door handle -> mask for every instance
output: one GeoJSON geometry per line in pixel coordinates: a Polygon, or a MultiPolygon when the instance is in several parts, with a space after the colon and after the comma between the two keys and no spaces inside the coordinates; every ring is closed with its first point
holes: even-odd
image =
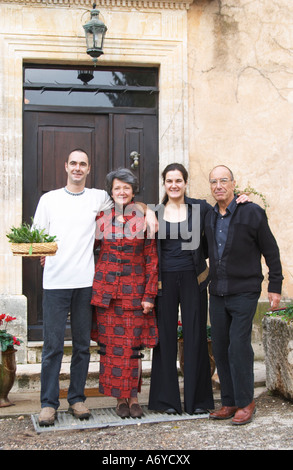
{"type": "Polygon", "coordinates": [[[132,165],[131,163],[131,168],[133,169],[137,169],[139,166],[139,160],[140,154],[138,152],[134,151],[133,151],[130,153],[130,157],[133,161],[132,165]]]}

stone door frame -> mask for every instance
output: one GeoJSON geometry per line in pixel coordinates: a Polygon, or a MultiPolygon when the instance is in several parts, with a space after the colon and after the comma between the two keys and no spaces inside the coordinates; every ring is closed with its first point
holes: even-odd
{"type": "MultiPolygon", "coordinates": [[[[89,65],[91,59],[87,57],[82,25],[86,20],[80,21],[85,9],[74,5],[68,10],[68,6],[58,7],[36,4],[31,0],[24,6],[21,1],[17,4],[8,2],[1,6],[6,16],[3,28],[1,47],[2,81],[5,92],[0,95],[0,107],[2,128],[0,146],[3,157],[3,170],[0,188],[1,224],[6,230],[13,225],[21,223],[22,217],[22,172],[23,118],[23,63],[28,62],[59,64],[89,65]],[[32,15],[45,14],[47,23],[52,25],[52,21],[56,16],[56,9],[72,21],[62,31],[62,36],[53,35],[51,30],[38,31],[32,15]]],[[[129,2],[120,2],[112,0],[110,8],[97,5],[108,28],[106,39],[104,45],[104,53],[98,64],[121,66],[157,66],[159,70],[159,168],[160,174],[165,166],[169,163],[177,161],[188,167],[188,90],[187,45],[187,10],[190,3],[178,1],[162,3],[158,2],[129,2]],[[118,26],[118,19],[124,16],[132,20],[118,26]],[[136,3],[136,9],[131,8],[136,3]]],[[[0,280],[4,294],[22,296],[22,266],[20,258],[12,256],[4,233],[0,237],[0,280]]]]}

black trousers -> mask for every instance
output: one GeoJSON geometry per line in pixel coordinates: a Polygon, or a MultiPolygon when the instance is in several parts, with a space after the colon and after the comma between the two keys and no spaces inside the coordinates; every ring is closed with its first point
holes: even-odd
{"type": "Polygon", "coordinates": [[[221,387],[221,398],[223,406],[236,406],[242,408],[246,406],[252,402],[254,393],[254,374],[253,370],[254,358],[254,354],[251,342],[251,338],[252,324],[260,294],[252,292],[233,295],[218,296],[210,295],[210,314],[213,352],[215,359],[221,387]]]}
{"type": "Polygon", "coordinates": [[[196,408],[213,409],[214,407],[207,343],[206,327],[207,317],[207,291],[200,292],[197,281],[196,274],[192,271],[176,273],[163,273],[162,280],[162,296],[158,296],[158,306],[157,310],[159,337],[159,342],[153,351],[149,404],[149,409],[163,411],[169,408],[174,408],[178,413],[182,413],[176,361],[177,357],[177,341],[178,309],[180,304],[184,342],[184,411],[192,415],[196,408]]]}

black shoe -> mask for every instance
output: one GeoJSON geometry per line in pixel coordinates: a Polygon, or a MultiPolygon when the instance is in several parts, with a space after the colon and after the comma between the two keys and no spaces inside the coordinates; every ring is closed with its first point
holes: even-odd
{"type": "Polygon", "coordinates": [[[164,413],[171,414],[177,414],[177,411],[173,408],[169,407],[171,408],[169,408],[165,410],[164,409],[164,413]]]}
{"type": "Polygon", "coordinates": [[[197,415],[204,414],[208,414],[209,412],[208,410],[199,408],[197,408],[195,409],[193,414],[197,415]]]}

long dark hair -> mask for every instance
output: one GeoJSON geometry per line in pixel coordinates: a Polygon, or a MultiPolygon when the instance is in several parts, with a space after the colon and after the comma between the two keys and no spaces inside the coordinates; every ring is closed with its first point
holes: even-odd
{"type": "MultiPolygon", "coordinates": [[[[162,174],[163,183],[165,184],[166,175],[169,171],[173,171],[177,170],[180,171],[185,182],[186,184],[188,180],[188,173],[186,169],[182,164],[178,163],[172,163],[168,165],[167,165],[163,171],[162,174]]],[[[164,204],[166,204],[168,200],[168,197],[166,193],[165,193],[163,197],[162,202],[164,204]]]]}

